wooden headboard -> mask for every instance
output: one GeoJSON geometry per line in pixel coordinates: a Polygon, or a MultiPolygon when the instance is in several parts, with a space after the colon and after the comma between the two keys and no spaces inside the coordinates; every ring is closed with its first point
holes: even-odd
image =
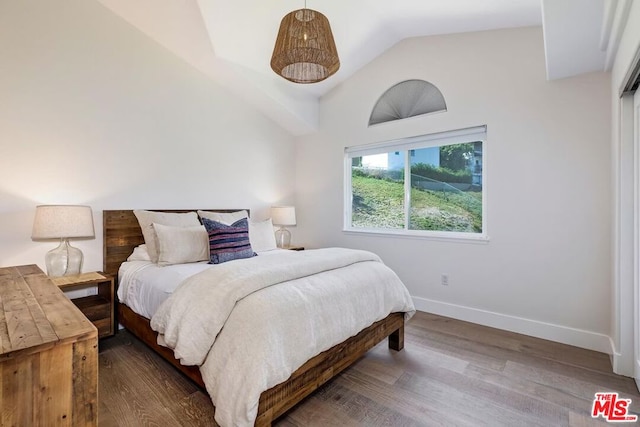
{"type": "MultiPolygon", "coordinates": [[[[103,210],[103,270],[105,273],[112,274],[117,278],[118,271],[120,266],[128,257],[136,246],[145,243],[140,226],[132,210],[103,210]]],[[[187,210],[151,210],[158,212],[168,212],[179,213],[194,212],[198,209],[189,209],[187,210]]],[[[238,211],[244,209],[199,209],[215,212],[221,212],[225,213],[238,211]]]]}

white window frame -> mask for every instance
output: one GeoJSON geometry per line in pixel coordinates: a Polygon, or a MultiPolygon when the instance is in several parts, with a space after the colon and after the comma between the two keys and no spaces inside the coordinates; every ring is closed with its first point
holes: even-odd
{"type": "Polygon", "coordinates": [[[344,206],[343,231],[349,233],[361,233],[385,236],[410,237],[426,238],[438,240],[456,240],[472,242],[488,242],[489,238],[487,232],[487,193],[486,189],[487,151],[487,126],[474,127],[411,137],[395,140],[356,146],[346,147],[344,151],[344,206]],[[477,141],[482,141],[483,158],[482,177],[482,233],[426,230],[412,230],[408,229],[409,202],[411,181],[410,176],[410,168],[405,167],[405,229],[365,228],[352,226],[352,158],[370,155],[401,151],[405,151],[405,166],[410,160],[410,150],[440,146],[467,143],[477,141]]]}

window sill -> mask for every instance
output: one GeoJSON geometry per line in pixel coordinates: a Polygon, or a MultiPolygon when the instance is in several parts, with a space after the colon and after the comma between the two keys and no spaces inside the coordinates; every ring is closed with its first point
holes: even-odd
{"type": "Polygon", "coordinates": [[[428,240],[437,241],[462,243],[481,244],[488,244],[490,240],[489,236],[482,234],[478,234],[451,232],[432,232],[426,233],[422,231],[406,230],[390,230],[368,229],[348,229],[344,228],[342,233],[353,235],[366,235],[380,237],[403,238],[428,240]]]}

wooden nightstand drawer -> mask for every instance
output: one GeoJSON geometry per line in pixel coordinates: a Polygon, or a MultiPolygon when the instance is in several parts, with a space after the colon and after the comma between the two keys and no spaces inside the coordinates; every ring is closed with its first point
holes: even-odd
{"type": "Polygon", "coordinates": [[[98,333],[100,337],[113,335],[111,327],[111,323],[109,318],[103,318],[98,320],[93,320],[92,322],[97,329],[98,329],[98,333]]]}
{"type": "Polygon", "coordinates": [[[83,313],[90,321],[94,322],[103,319],[109,320],[111,312],[111,303],[103,297],[97,295],[87,296],[88,297],[76,298],[71,300],[83,313]]]}
{"type": "Polygon", "coordinates": [[[80,310],[97,328],[99,338],[111,336],[115,334],[114,300],[114,280],[113,276],[98,272],[92,272],[73,276],[56,277],[51,279],[58,287],[64,291],[93,287],[97,287],[97,295],[93,295],[77,298],[70,299],[80,310]]]}

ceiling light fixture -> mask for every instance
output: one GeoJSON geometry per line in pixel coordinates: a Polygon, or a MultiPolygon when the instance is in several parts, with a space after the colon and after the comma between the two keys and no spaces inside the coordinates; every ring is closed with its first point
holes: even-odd
{"type": "Polygon", "coordinates": [[[271,67],[277,74],[290,81],[303,84],[314,83],[324,80],[337,72],[340,66],[340,62],[329,22],[325,15],[314,10],[306,9],[306,0],[304,9],[293,11],[283,17],[279,30],[271,60],[271,67]]]}

